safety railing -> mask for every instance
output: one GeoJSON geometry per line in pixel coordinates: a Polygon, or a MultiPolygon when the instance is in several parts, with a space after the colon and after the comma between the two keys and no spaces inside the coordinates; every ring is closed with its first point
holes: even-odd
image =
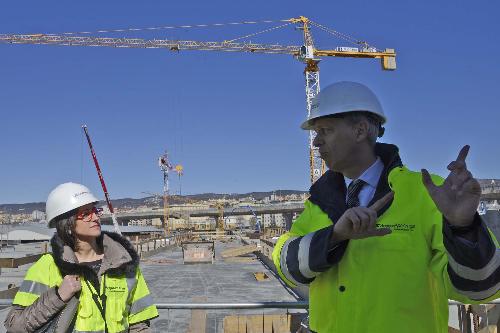
{"type": "MultiPolygon", "coordinates": [[[[170,332],[213,333],[266,332],[284,333],[289,332],[298,332],[304,319],[307,315],[308,302],[300,301],[296,302],[266,302],[244,303],[156,303],[160,316],[151,322],[152,332],[170,332]]],[[[11,305],[12,300],[0,300],[0,308],[11,305]]],[[[307,332],[304,327],[301,332],[307,332]]]]}
{"type": "MultiPolygon", "coordinates": [[[[267,302],[245,303],[157,303],[155,304],[158,309],[183,309],[187,310],[198,309],[206,309],[204,310],[213,309],[308,309],[309,305],[307,301],[298,301],[296,302],[267,302]]],[[[0,299],[0,306],[10,306],[13,300],[11,299],[0,299]]]]}
{"type": "MultiPolygon", "coordinates": [[[[293,302],[269,302],[235,303],[159,303],[155,304],[161,316],[152,322],[152,327],[155,332],[217,332],[229,333],[245,331],[260,332],[309,332],[307,328],[307,310],[309,306],[308,301],[297,301],[293,302]]],[[[449,301],[449,306],[456,307],[456,311],[450,308],[450,323],[449,332],[465,333],[492,332],[500,325],[499,315],[499,307],[494,306],[500,304],[500,299],[478,305],[467,305],[454,301],[449,301]]],[[[12,299],[1,299],[0,307],[11,306],[12,299]]]]}

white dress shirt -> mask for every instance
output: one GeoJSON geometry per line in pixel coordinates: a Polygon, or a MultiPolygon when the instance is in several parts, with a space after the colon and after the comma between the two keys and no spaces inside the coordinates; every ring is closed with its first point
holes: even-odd
{"type": "MultiPolygon", "coordinates": [[[[369,168],[364,171],[358,179],[363,180],[366,184],[362,188],[358,196],[360,206],[365,207],[370,203],[374,196],[378,182],[382,173],[384,166],[380,158],[378,155],[376,160],[369,168]]],[[[351,179],[344,176],[346,187],[350,186],[348,185],[355,179],[351,179]]],[[[347,193],[346,195],[346,203],[347,201],[347,193]]]]}

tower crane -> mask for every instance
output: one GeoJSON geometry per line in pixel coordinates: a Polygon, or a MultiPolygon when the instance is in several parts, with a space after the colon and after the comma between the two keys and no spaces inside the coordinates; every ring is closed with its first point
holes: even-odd
{"type": "Polygon", "coordinates": [[[169,206],[168,202],[169,192],[169,172],[172,171],[177,172],[180,176],[183,171],[183,167],[180,165],[174,166],[169,160],[168,156],[168,152],[166,152],[158,158],[158,164],[163,174],[163,179],[164,183],[163,190],[163,226],[166,236],[170,235],[169,214],[169,206]]]}
{"type": "MultiPolygon", "coordinates": [[[[383,50],[372,46],[365,41],[358,40],[350,36],[313,21],[303,16],[278,21],[286,23],[268,29],[238,38],[230,40],[212,42],[208,41],[157,39],[127,38],[118,38],[87,36],[89,32],[55,34],[0,34],[0,43],[9,44],[31,44],[77,46],[95,46],[119,48],[146,48],[165,49],[173,51],[195,50],[210,51],[245,52],[260,54],[282,54],[291,55],[305,64],[304,74],[305,78],[306,106],[307,116],[310,117],[312,100],[320,91],[319,68],[319,63],[322,58],[337,57],[381,59],[382,70],[396,70],[396,54],[394,49],[387,48],[383,50]],[[274,44],[262,44],[236,41],[284,27],[292,24],[302,31],[303,44],[299,46],[274,44]],[[312,26],[336,37],[355,45],[355,47],[337,47],[333,49],[316,49],[311,31],[312,26]]],[[[318,149],[312,144],[316,133],[310,130],[308,143],[309,153],[310,177],[311,182],[315,182],[325,171],[325,166],[320,157],[318,149]]],[[[95,33],[167,29],[174,28],[186,28],[195,26],[173,26],[141,29],[102,30],[95,33]]],[[[235,22],[226,25],[247,24],[252,24],[260,22],[235,22]]],[[[195,27],[207,27],[211,25],[203,24],[195,27]]],[[[221,26],[225,24],[214,24],[211,26],[221,26]]],[[[263,21],[268,23],[277,21],[263,21]]]]}

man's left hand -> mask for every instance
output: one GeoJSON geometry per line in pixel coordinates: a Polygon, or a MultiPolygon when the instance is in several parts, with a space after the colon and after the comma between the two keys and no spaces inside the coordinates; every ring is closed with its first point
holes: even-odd
{"type": "Polygon", "coordinates": [[[465,160],[469,151],[470,146],[466,145],[460,151],[456,160],[450,163],[447,168],[451,172],[440,187],[434,184],[429,173],[426,169],[422,169],[422,180],[429,194],[439,210],[450,224],[459,227],[464,227],[470,225],[473,221],[480,200],[481,192],[481,188],[479,183],[467,169],[465,160]]]}

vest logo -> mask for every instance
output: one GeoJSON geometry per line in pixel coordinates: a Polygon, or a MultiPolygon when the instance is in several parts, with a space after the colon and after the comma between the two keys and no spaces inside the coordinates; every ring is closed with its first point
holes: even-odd
{"type": "Polygon", "coordinates": [[[397,231],[412,232],[415,230],[415,224],[390,224],[382,224],[378,223],[376,224],[377,228],[388,228],[393,231],[397,231]]]}
{"type": "Polygon", "coordinates": [[[116,293],[121,293],[126,292],[126,287],[120,286],[106,286],[106,290],[107,292],[116,293]]]}

